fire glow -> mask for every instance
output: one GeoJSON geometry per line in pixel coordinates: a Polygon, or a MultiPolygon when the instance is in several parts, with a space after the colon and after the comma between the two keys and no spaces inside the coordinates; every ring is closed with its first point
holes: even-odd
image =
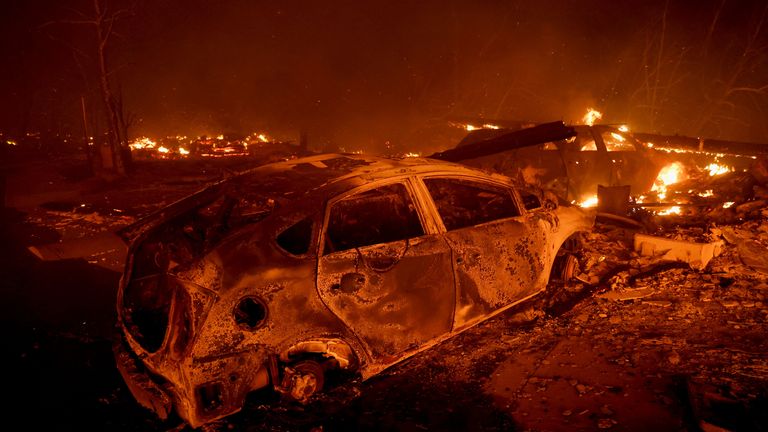
{"type": "Polygon", "coordinates": [[[583,208],[593,208],[597,206],[598,204],[598,198],[596,194],[591,196],[590,196],[577,203],[575,201],[571,203],[573,203],[583,208]]]}
{"type": "Polygon", "coordinates": [[[592,126],[596,121],[601,119],[603,115],[602,113],[595,109],[591,107],[587,109],[587,113],[582,117],[582,121],[585,125],[592,126]]]}
{"type": "Polygon", "coordinates": [[[483,125],[479,127],[471,124],[467,124],[465,125],[464,126],[465,130],[470,132],[473,131],[480,129],[500,129],[500,126],[492,124],[483,124],[483,125]]]}
{"type": "Polygon", "coordinates": [[[677,215],[681,214],[681,208],[678,206],[673,206],[669,208],[658,212],[655,214],[664,216],[667,215],[677,215]]]}
{"type": "Polygon", "coordinates": [[[715,176],[727,173],[732,171],[734,169],[714,162],[706,166],[705,170],[709,172],[709,176],[715,176]]]}
{"type": "Polygon", "coordinates": [[[683,180],[684,172],[683,164],[679,162],[674,162],[674,163],[664,166],[659,173],[655,181],[651,190],[652,192],[656,192],[660,200],[666,199],[667,186],[677,183],[683,180]]]}
{"type": "Polygon", "coordinates": [[[143,137],[132,141],[134,142],[128,143],[131,150],[149,149],[153,149],[156,147],[157,143],[149,138],[143,137]]]}

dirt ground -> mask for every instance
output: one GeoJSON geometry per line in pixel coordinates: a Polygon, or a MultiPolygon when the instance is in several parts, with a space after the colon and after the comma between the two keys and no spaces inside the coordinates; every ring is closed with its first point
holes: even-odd
{"type": "MultiPolygon", "coordinates": [[[[685,264],[666,264],[658,257],[642,257],[632,251],[632,231],[601,223],[587,241],[590,269],[583,282],[567,285],[554,294],[542,296],[506,312],[392,368],[366,382],[337,380],[326,395],[306,407],[280,403],[271,393],[254,394],[241,412],[210,426],[208,430],[401,430],[570,431],[574,430],[665,431],[768,430],[768,276],[742,257],[745,243],[768,246],[768,212],[727,226],[707,226],[697,230],[666,230],[682,238],[702,237],[723,239],[723,252],[700,271],[685,264]]],[[[7,178],[7,207],[0,216],[1,280],[0,323],[7,387],[3,411],[28,429],[83,430],[183,430],[176,419],[160,422],[134,401],[117,372],[111,351],[121,251],[108,233],[252,161],[196,163],[165,161],[145,162],[131,178],[110,184],[84,177],[73,159],[11,163],[7,178]],[[30,253],[28,246],[65,245],[77,239],[88,256],[44,262],[30,253]]]]}

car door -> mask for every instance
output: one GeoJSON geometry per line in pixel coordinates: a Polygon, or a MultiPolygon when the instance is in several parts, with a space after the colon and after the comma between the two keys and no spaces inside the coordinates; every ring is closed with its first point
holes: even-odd
{"type": "Polygon", "coordinates": [[[427,342],[450,331],[453,317],[455,289],[452,270],[451,251],[443,237],[433,228],[434,224],[414,196],[409,181],[402,181],[359,189],[330,202],[326,211],[320,257],[318,263],[318,290],[325,304],[350,327],[367,347],[372,358],[385,362],[392,361],[403,352],[415,349],[427,342]]]}
{"type": "Polygon", "coordinates": [[[459,330],[476,322],[489,314],[538,292],[546,282],[543,273],[547,259],[547,227],[551,227],[534,218],[522,215],[511,188],[505,185],[470,178],[437,176],[422,178],[445,229],[445,236],[452,250],[454,265],[454,276],[457,287],[454,329],[459,330]]]}

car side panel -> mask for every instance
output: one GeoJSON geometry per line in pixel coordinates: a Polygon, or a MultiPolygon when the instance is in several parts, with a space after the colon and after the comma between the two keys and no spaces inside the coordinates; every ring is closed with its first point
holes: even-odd
{"type": "Polygon", "coordinates": [[[473,324],[492,312],[517,301],[541,289],[540,279],[546,263],[546,233],[522,217],[516,217],[448,232],[445,235],[453,251],[455,263],[455,276],[458,288],[456,311],[454,321],[454,329],[459,329],[473,324]]]}
{"type": "Polygon", "coordinates": [[[454,302],[454,288],[451,267],[451,251],[440,235],[428,235],[418,238],[334,253],[320,258],[318,269],[318,287],[325,304],[348,325],[367,347],[371,356],[376,360],[389,362],[405,351],[415,348],[451,330],[454,302]]]}

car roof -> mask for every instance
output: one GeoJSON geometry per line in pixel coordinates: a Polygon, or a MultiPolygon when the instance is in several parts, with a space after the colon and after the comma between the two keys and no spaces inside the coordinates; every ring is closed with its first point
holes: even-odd
{"type": "Polygon", "coordinates": [[[337,194],[372,181],[404,175],[415,175],[421,173],[449,175],[469,175],[495,179],[509,183],[509,178],[454,163],[424,158],[390,158],[351,154],[321,154],[312,156],[264,165],[244,171],[210,185],[163,208],[120,230],[118,235],[129,242],[162,223],[225,194],[248,200],[272,200],[283,204],[296,203],[308,208],[314,203],[322,202],[337,194]]]}
{"type": "Polygon", "coordinates": [[[338,189],[330,186],[345,184],[356,179],[365,182],[407,174],[434,173],[476,175],[487,177],[500,177],[463,165],[431,159],[410,157],[398,158],[390,158],[353,154],[322,154],[270,164],[255,168],[242,173],[228,181],[250,186],[275,198],[293,199],[313,193],[325,194],[321,191],[326,190],[330,193],[338,189]]]}

